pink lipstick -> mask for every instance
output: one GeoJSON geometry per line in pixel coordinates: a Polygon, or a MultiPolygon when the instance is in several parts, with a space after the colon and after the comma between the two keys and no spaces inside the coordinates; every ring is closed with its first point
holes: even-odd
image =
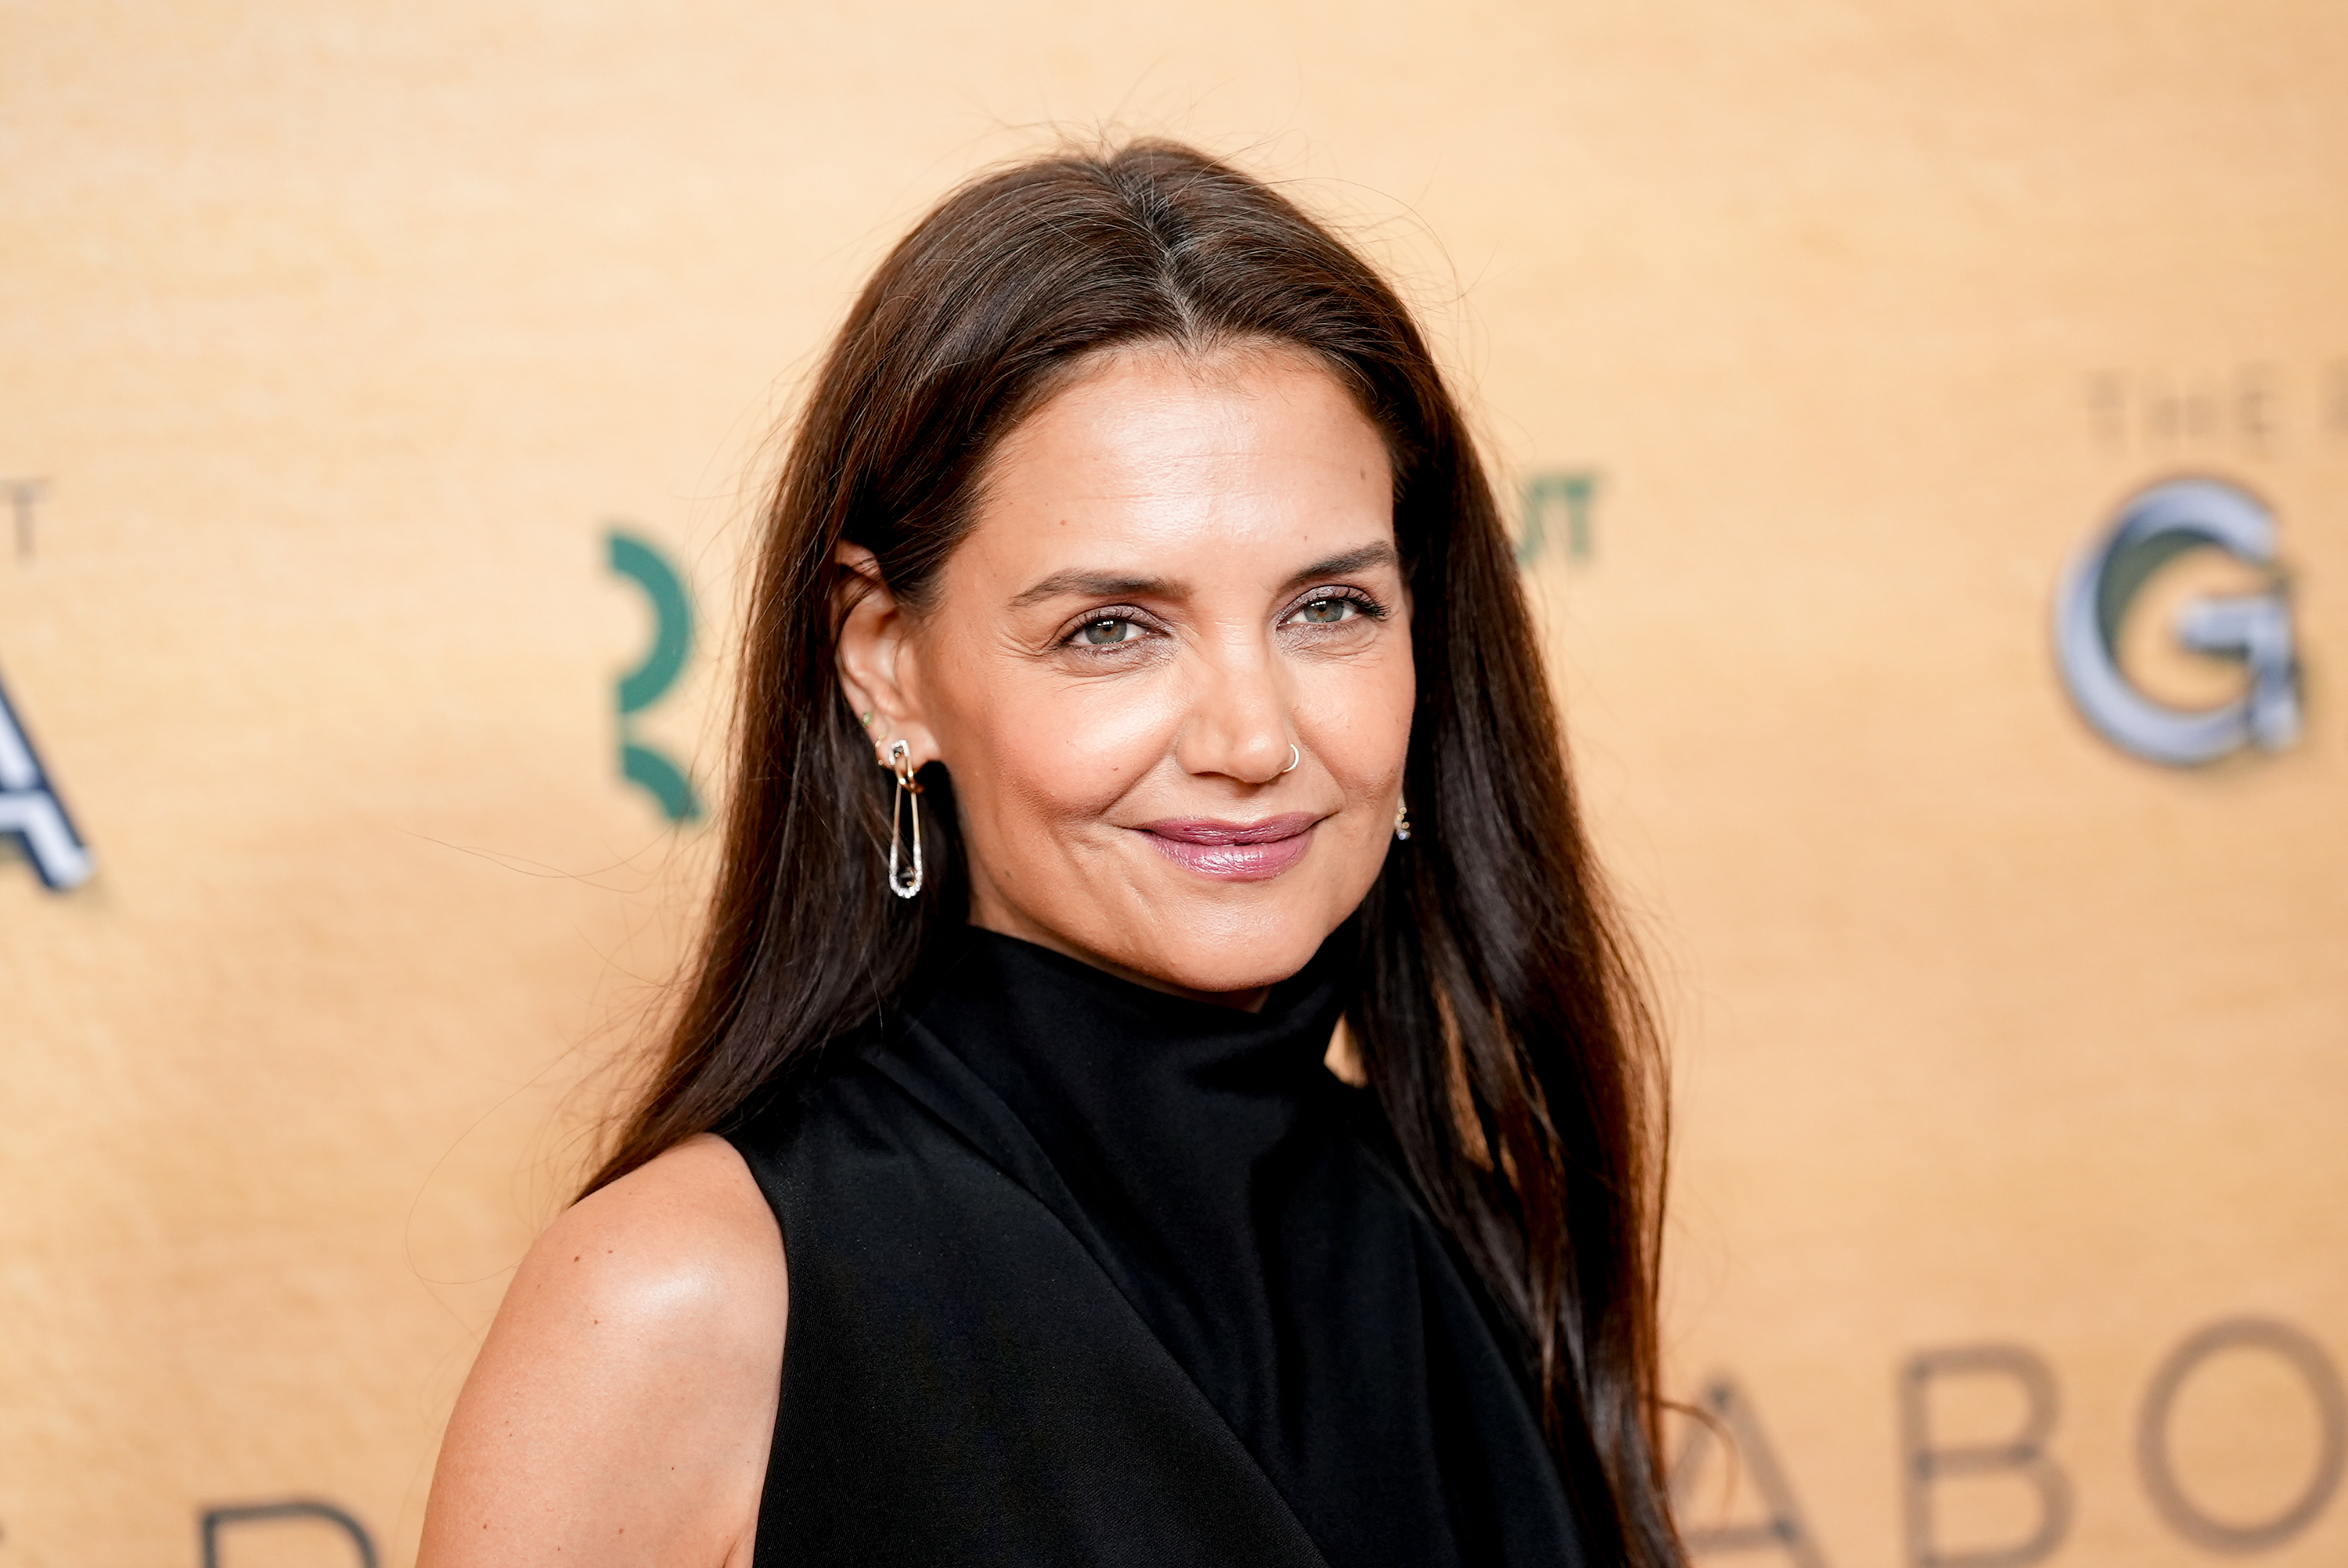
{"type": "Polygon", "coordinates": [[[1265,880],[1278,876],[1300,861],[1308,851],[1318,818],[1306,813],[1290,813],[1247,824],[1205,819],[1169,819],[1147,825],[1139,829],[1158,851],[1179,865],[1210,877],[1232,881],[1265,880]]]}

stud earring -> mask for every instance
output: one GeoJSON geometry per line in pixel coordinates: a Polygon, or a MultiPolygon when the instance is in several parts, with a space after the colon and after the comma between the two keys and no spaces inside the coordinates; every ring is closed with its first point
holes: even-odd
{"type": "Polygon", "coordinates": [[[924,876],[920,813],[916,797],[922,792],[910,761],[910,744],[901,738],[892,741],[880,764],[893,774],[896,784],[891,814],[891,833],[888,863],[890,889],[900,898],[911,899],[922,890],[924,876]],[[911,820],[910,876],[901,869],[903,816],[910,812],[911,820]]]}
{"type": "Polygon", "coordinates": [[[1412,833],[1406,802],[1398,795],[1398,803],[1394,820],[1394,836],[1396,841],[1406,841],[1411,838],[1412,833]]]}

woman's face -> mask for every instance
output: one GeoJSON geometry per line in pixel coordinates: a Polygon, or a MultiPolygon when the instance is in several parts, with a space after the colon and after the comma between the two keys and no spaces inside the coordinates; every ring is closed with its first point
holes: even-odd
{"type": "MultiPolygon", "coordinates": [[[[881,589],[859,603],[842,637],[842,679],[878,741],[907,739],[914,762],[942,761],[953,778],[973,875],[973,921],[1167,989],[1256,1006],[1265,987],[1298,970],[1367,893],[1391,842],[1415,699],[1409,615],[1394,537],[1389,457],[1376,432],[1330,374],[1302,354],[1261,347],[1196,359],[1153,347],[1107,355],[1008,436],[994,461],[972,531],[947,561],[929,611],[911,618],[881,589]]],[[[842,559],[870,572],[871,557],[853,548],[842,559]]]]}

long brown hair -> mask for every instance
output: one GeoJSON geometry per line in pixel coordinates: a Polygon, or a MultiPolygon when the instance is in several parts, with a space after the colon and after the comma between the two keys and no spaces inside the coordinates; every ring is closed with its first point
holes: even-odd
{"type": "Polygon", "coordinates": [[[888,833],[888,783],[835,675],[844,585],[833,554],[842,539],[870,548],[897,598],[920,610],[971,518],[989,453],[1082,359],[1117,346],[1165,342],[1194,352],[1263,341],[1303,348],[1340,376],[1383,434],[1395,463],[1395,528],[1411,592],[1417,698],[1405,780],[1417,832],[1395,850],[1359,914],[1362,988],[1347,1019],[1365,1068],[1424,1198],[1519,1332],[1550,1442],[1597,1561],[1663,1568],[1681,1561],[1658,1468],[1656,1287],[1663,1113],[1659,1053],[1632,961],[1586,845],[1539,648],[1488,480],[1422,335],[1396,294],[1362,259],[1264,183],[1186,148],[1150,140],[1100,154],[1066,153],[976,179],[951,195],[896,246],[860,296],[818,376],[773,494],[748,615],[734,777],[714,905],[664,1053],[590,1191],[692,1135],[736,1123],[748,1106],[808,1081],[828,1043],[858,1035],[909,981],[932,940],[967,919],[967,874],[944,769],[928,769],[932,888],[910,903],[886,892],[877,854],[888,833]]]}

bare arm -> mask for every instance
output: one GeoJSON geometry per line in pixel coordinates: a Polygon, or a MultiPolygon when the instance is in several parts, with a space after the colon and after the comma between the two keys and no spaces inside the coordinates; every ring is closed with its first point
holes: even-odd
{"type": "Polygon", "coordinates": [[[441,1451],[424,1529],[419,1568],[566,1564],[691,1564],[705,1568],[748,1563],[777,1407],[788,1296],[781,1239],[771,1212],[736,1152],[720,1140],[702,1136],[673,1150],[567,1211],[538,1241],[518,1272],[457,1404],[441,1451]]]}

